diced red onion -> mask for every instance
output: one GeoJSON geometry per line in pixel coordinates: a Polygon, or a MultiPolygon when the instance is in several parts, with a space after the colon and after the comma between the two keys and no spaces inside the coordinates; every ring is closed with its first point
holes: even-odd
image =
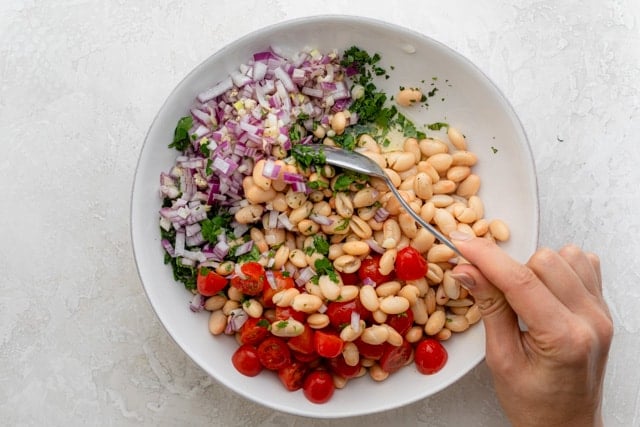
{"type": "Polygon", "coordinates": [[[365,241],[369,246],[371,250],[377,253],[382,254],[385,252],[385,249],[372,238],[366,240],[365,241]]]}
{"type": "Polygon", "coordinates": [[[270,287],[275,290],[277,287],[277,285],[274,272],[271,270],[266,270],[265,272],[265,276],[270,287]]]}
{"type": "Polygon", "coordinates": [[[278,222],[285,228],[290,231],[293,230],[294,226],[291,222],[285,212],[278,215],[278,222]]]}
{"type": "Polygon", "coordinates": [[[279,212],[274,210],[269,211],[268,222],[268,229],[275,229],[277,226],[278,222],[278,218],[279,212]]]}
{"type": "Polygon", "coordinates": [[[323,225],[328,225],[326,226],[333,224],[334,221],[330,218],[326,216],[313,213],[309,216],[309,220],[310,219],[318,224],[323,225]]]}
{"type": "Polygon", "coordinates": [[[264,164],[262,175],[267,178],[272,179],[277,179],[279,175],[281,168],[281,166],[276,164],[272,159],[268,159],[264,164]]]}
{"type": "Polygon", "coordinates": [[[243,255],[250,252],[252,250],[254,242],[251,240],[249,240],[236,248],[235,255],[238,256],[243,255]]]}
{"type": "Polygon", "coordinates": [[[201,93],[197,97],[198,101],[204,103],[216,97],[233,88],[233,83],[232,78],[228,77],[211,88],[201,93]]]}
{"type": "Polygon", "coordinates": [[[298,182],[304,182],[304,177],[300,174],[296,173],[284,172],[283,175],[283,181],[286,183],[290,184],[298,182]]]}
{"type": "Polygon", "coordinates": [[[316,275],[315,271],[310,267],[305,267],[304,269],[300,270],[299,274],[295,281],[296,285],[299,286],[304,286],[310,279],[316,275]]]}
{"type": "Polygon", "coordinates": [[[366,275],[362,281],[362,284],[365,286],[371,286],[375,287],[376,286],[376,282],[371,278],[367,276],[366,275]]]}
{"type": "Polygon", "coordinates": [[[248,278],[247,277],[242,271],[241,268],[241,264],[237,263],[236,262],[234,271],[237,276],[244,280],[248,278]]]}
{"type": "Polygon", "coordinates": [[[205,302],[205,299],[201,294],[197,293],[195,293],[190,303],[189,309],[193,312],[199,312],[203,310],[205,302]]]}
{"type": "Polygon", "coordinates": [[[350,321],[351,327],[356,334],[360,331],[360,314],[355,310],[351,312],[351,316],[350,321]]]}
{"type": "Polygon", "coordinates": [[[281,81],[285,89],[289,92],[297,92],[297,87],[287,72],[283,68],[279,67],[274,70],[274,76],[281,81]]]}
{"type": "Polygon", "coordinates": [[[292,184],[291,182],[291,187],[294,192],[307,193],[308,191],[308,186],[303,182],[293,182],[292,184]]]}
{"type": "Polygon", "coordinates": [[[175,241],[175,245],[174,249],[175,253],[175,256],[183,256],[185,251],[186,236],[184,230],[180,230],[176,232],[175,241]]]}
{"type": "Polygon", "coordinates": [[[377,222],[383,222],[388,218],[389,214],[389,213],[385,208],[381,207],[376,210],[376,212],[374,216],[374,220],[377,222]]]}
{"type": "Polygon", "coordinates": [[[164,249],[171,257],[175,257],[175,254],[174,249],[169,240],[167,239],[163,239],[162,238],[161,243],[164,249]]]}
{"type": "Polygon", "coordinates": [[[227,334],[232,334],[240,330],[241,328],[248,319],[248,314],[241,308],[237,308],[230,311],[228,322],[224,332],[227,334]]]}

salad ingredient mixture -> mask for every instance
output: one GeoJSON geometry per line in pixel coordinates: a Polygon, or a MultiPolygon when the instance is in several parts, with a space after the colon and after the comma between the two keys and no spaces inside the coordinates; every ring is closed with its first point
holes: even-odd
{"type": "MultiPolygon", "coordinates": [[[[349,381],[367,374],[378,382],[414,361],[418,372],[434,375],[446,364],[447,354],[442,342],[480,320],[479,311],[472,297],[451,275],[455,254],[414,222],[381,180],[326,165],[323,156],[304,147],[313,142],[360,151],[381,165],[412,208],[446,235],[456,230],[495,240],[508,240],[510,231],[503,221],[485,219],[483,203],[477,195],[481,179],[471,171],[477,160],[460,131],[440,121],[420,129],[403,115],[376,86],[376,79],[389,78],[378,57],[354,46],[341,53],[307,49],[288,57],[272,49],[258,53],[215,86],[199,94],[189,114],[178,121],[170,147],[180,151],[173,168],[160,176],[160,190],[163,200],[159,221],[166,263],[171,265],[174,277],[192,292],[191,311],[210,311],[209,330],[214,335],[234,335],[240,344],[232,357],[233,366],[245,376],[255,376],[273,370],[287,390],[301,390],[309,401],[322,404],[349,381]],[[447,142],[426,134],[447,129],[447,142]]],[[[400,88],[394,98],[400,108],[413,108],[428,99],[419,88],[400,88]]]]}

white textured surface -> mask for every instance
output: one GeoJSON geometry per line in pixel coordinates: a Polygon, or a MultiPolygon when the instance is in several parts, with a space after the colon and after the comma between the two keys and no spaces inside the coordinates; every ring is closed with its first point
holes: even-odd
{"type": "Polygon", "coordinates": [[[60,0],[56,1],[3,0],[0,4],[0,139],[3,149],[0,170],[4,185],[0,205],[0,416],[2,425],[318,425],[381,426],[385,425],[508,426],[494,395],[488,370],[483,363],[457,383],[432,398],[391,412],[347,420],[313,420],[277,413],[233,395],[204,374],[168,337],[148,304],[134,266],[129,235],[129,196],[137,157],[148,126],[171,89],[191,68],[232,40],[262,26],[295,17],[321,13],[359,14],[401,24],[444,42],[478,64],[509,97],[527,130],[538,170],[541,199],[541,245],[556,247],[571,240],[602,255],[606,292],[617,329],[606,379],[604,411],[608,426],[640,426],[639,313],[637,306],[640,295],[640,191],[640,140],[640,4],[637,0],[495,1],[387,1],[373,8],[370,1],[329,2],[219,0],[179,1],[60,0]]]}

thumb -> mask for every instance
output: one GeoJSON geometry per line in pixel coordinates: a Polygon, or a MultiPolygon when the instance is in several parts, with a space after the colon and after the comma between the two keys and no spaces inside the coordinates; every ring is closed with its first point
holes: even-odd
{"type": "MultiPolygon", "coordinates": [[[[521,353],[521,333],[518,322],[518,317],[508,302],[503,292],[491,283],[479,269],[470,264],[459,264],[453,270],[452,277],[468,290],[475,300],[481,313],[486,333],[486,342],[487,362],[490,367],[505,366],[500,360],[512,359],[521,353]]],[[[476,238],[469,241],[465,252],[473,252],[475,248],[482,251],[481,245],[474,245],[481,240],[476,238]]],[[[464,255],[471,255],[470,253],[464,255]]]]}
{"type": "Polygon", "coordinates": [[[520,331],[517,316],[508,303],[503,293],[486,279],[482,273],[475,267],[469,264],[462,264],[454,267],[452,277],[468,290],[475,300],[481,313],[486,333],[486,347],[488,363],[501,357],[514,357],[520,346],[520,331]]]}

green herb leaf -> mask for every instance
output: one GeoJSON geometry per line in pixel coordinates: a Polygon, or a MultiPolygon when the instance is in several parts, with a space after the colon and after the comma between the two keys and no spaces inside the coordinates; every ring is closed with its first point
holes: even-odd
{"type": "Polygon", "coordinates": [[[169,144],[169,148],[174,148],[179,151],[185,151],[189,146],[191,142],[190,140],[189,133],[188,133],[191,128],[193,124],[193,120],[191,116],[187,116],[181,118],[178,122],[174,131],[174,137],[173,142],[169,144]]]}
{"type": "Polygon", "coordinates": [[[437,122],[427,125],[428,129],[435,131],[438,131],[442,129],[443,128],[447,128],[449,127],[448,123],[440,122],[437,122]]]}
{"type": "Polygon", "coordinates": [[[316,152],[315,150],[307,146],[301,144],[293,145],[291,150],[291,154],[301,168],[306,169],[310,168],[313,165],[321,166],[326,164],[326,158],[323,151],[316,152]]]}
{"type": "Polygon", "coordinates": [[[314,265],[314,269],[318,275],[315,278],[314,283],[318,283],[319,276],[325,275],[329,276],[330,280],[336,283],[340,283],[336,272],[330,260],[326,258],[322,258],[315,261],[314,265]]]}
{"type": "Polygon", "coordinates": [[[220,212],[211,218],[206,219],[201,222],[201,232],[204,239],[210,243],[215,244],[218,242],[218,236],[229,228],[232,217],[229,213],[220,212]]]}

